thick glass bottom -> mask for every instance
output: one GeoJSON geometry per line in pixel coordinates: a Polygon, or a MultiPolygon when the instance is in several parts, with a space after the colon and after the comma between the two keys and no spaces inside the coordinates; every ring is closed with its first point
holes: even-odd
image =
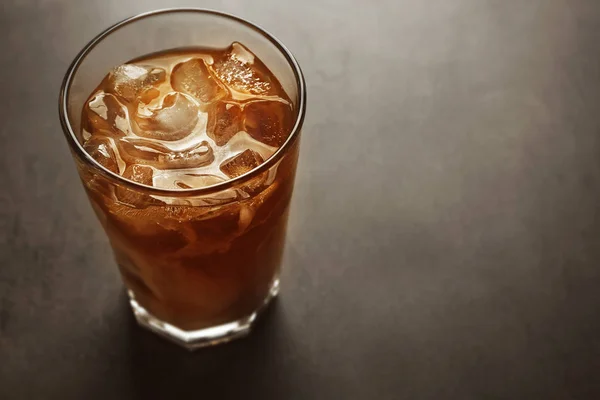
{"type": "Polygon", "coordinates": [[[135,297],[132,291],[128,291],[131,306],[136,319],[139,325],[189,350],[195,350],[202,347],[205,347],[227,342],[247,335],[250,331],[257,318],[266,308],[271,301],[278,295],[279,289],[279,280],[275,280],[261,307],[251,314],[238,320],[224,324],[199,330],[187,331],[178,328],[157,318],[151,314],[135,300],[135,297]]]}

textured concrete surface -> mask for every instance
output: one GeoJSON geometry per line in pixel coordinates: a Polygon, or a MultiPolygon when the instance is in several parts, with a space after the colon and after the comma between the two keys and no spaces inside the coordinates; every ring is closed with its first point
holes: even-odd
{"type": "Polygon", "coordinates": [[[138,1],[4,0],[0,5],[0,305],[0,399],[30,399],[238,398],[286,399],[600,399],[600,157],[600,57],[600,2],[593,0],[531,0],[259,1],[138,1]],[[201,6],[231,12],[262,25],[289,46],[303,67],[308,84],[309,98],[281,299],[251,337],[225,346],[189,354],[134,326],[106,241],[81,188],[57,119],[57,99],[60,83],[68,64],[86,42],[108,25],[134,13],[176,5],[201,6]]]}

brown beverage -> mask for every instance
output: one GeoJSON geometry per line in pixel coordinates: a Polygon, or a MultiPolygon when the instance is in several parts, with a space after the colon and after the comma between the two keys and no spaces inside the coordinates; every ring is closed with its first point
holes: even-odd
{"type": "Polygon", "coordinates": [[[298,140],[274,166],[228,185],[224,183],[258,168],[285,142],[293,128],[296,110],[277,79],[252,52],[238,42],[224,49],[177,49],[149,55],[114,68],[95,89],[84,105],[79,140],[90,155],[105,168],[138,185],[116,183],[84,163],[78,162],[81,176],[95,211],[108,235],[122,275],[131,295],[137,316],[184,331],[194,331],[232,323],[251,316],[276,292],[298,151],[298,140]],[[187,195],[191,190],[221,184],[222,189],[201,196],[187,195]],[[164,196],[151,189],[138,184],[164,190],[164,196]],[[180,190],[184,195],[166,195],[180,190]]]}

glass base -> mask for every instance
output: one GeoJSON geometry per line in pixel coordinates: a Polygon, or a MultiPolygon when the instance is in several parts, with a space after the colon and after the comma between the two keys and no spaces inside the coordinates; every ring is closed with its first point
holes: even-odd
{"type": "Polygon", "coordinates": [[[268,294],[260,308],[251,314],[238,320],[228,323],[208,328],[191,331],[184,331],[168,323],[162,321],[151,314],[135,300],[135,297],[132,291],[128,290],[131,308],[139,325],[191,351],[200,348],[227,342],[239,338],[246,336],[250,331],[257,318],[266,308],[271,301],[278,295],[279,289],[279,279],[274,281],[268,294]]]}

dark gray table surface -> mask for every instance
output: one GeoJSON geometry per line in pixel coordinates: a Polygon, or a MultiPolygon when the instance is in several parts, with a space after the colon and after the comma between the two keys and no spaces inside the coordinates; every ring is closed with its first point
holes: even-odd
{"type": "Polygon", "coordinates": [[[169,398],[346,399],[595,399],[600,398],[600,7],[598,0],[509,0],[269,1],[138,1],[3,0],[0,11],[0,399],[98,399],[169,398]],[[249,338],[190,354],[135,326],[106,240],[85,198],[57,120],[57,99],[60,82],[70,61],[88,40],[110,24],[137,12],[177,5],[197,5],[231,12],[260,24],[280,38],[296,54],[308,81],[309,98],[280,299],[249,338]]]}

